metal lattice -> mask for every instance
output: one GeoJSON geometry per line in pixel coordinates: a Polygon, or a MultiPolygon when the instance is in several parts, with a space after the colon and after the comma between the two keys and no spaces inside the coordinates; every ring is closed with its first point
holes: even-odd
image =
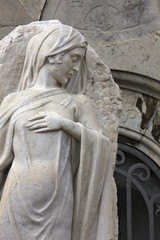
{"type": "Polygon", "coordinates": [[[114,177],[117,185],[118,197],[118,205],[119,227],[119,240],[160,240],[160,167],[155,163],[150,158],[140,151],[133,147],[125,144],[120,143],[117,155],[116,165],[114,177]]]}

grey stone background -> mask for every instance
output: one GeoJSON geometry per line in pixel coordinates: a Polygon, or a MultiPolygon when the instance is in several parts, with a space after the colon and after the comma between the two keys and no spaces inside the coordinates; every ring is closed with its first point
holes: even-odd
{"type": "Polygon", "coordinates": [[[84,34],[89,43],[96,51],[111,70],[115,80],[122,89],[123,102],[123,112],[119,132],[119,137],[121,141],[135,146],[144,152],[160,165],[160,1],[158,0],[29,0],[0,0],[0,40],[18,25],[31,23],[31,21],[55,19],[59,19],[62,23],[71,25],[76,28],[84,34]]]}
{"type": "Polygon", "coordinates": [[[90,44],[98,53],[108,66],[112,69],[116,69],[134,72],[160,80],[159,73],[160,61],[158,53],[160,49],[160,4],[159,0],[76,0],[29,0],[31,1],[23,0],[0,0],[0,40],[2,38],[18,25],[30,23],[32,21],[42,20],[57,19],[78,29],[84,34],[90,44]]]}

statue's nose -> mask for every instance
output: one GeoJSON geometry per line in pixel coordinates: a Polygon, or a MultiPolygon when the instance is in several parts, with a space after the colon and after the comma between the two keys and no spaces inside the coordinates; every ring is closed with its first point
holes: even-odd
{"type": "Polygon", "coordinates": [[[76,62],[73,68],[74,71],[78,72],[80,68],[80,61],[79,61],[77,62],[76,62]]]}

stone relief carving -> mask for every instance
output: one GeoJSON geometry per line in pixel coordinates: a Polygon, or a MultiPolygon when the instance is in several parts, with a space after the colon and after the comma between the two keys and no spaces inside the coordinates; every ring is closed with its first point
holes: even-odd
{"type": "Polygon", "coordinates": [[[123,108],[121,121],[120,126],[125,129],[129,129],[138,133],[141,133],[141,139],[144,135],[156,143],[159,144],[160,142],[159,138],[160,134],[159,125],[160,113],[159,109],[160,104],[158,99],[152,97],[145,94],[142,94],[137,92],[133,92],[129,90],[123,90],[123,98],[122,102],[123,108]]]}
{"type": "Polygon", "coordinates": [[[138,0],[134,1],[128,1],[124,0],[120,2],[121,1],[115,0],[117,1],[105,0],[96,1],[90,0],[89,1],[83,0],[70,0],[70,4],[66,6],[66,0],[59,0],[57,5],[53,4],[50,0],[48,0],[48,7],[46,6],[43,13],[43,19],[45,20],[47,16],[47,12],[51,14],[48,19],[58,18],[61,20],[73,25],[77,28],[84,30],[91,31],[99,30],[100,31],[113,31],[125,29],[134,27],[151,22],[158,18],[158,5],[156,1],[149,1],[151,0],[143,1],[138,0]],[[73,13],[72,14],[72,19],[69,15],[69,12],[73,13]],[[74,7],[74,13],[71,11],[74,7]],[[52,8],[52,12],[51,12],[49,8],[52,8]]]}
{"type": "Polygon", "coordinates": [[[31,19],[35,21],[40,19],[41,14],[43,10],[45,4],[47,0],[32,0],[28,1],[24,0],[17,0],[19,4],[23,6],[23,7],[31,18],[31,19]]]}
{"type": "Polygon", "coordinates": [[[23,0],[19,0],[11,1],[13,0],[9,0],[5,1],[1,1],[0,6],[1,4],[0,13],[0,26],[16,26],[21,24],[25,24],[29,23],[34,20],[35,21],[40,20],[41,14],[43,12],[43,8],[45,7],[46,0],[29,0],[31,1],[23,0]]]}
{"type": "Polygon", "coordinates": [[[123,91],[123,98],[122,102],[123,108],[121,121],[121,125],[122,127],[126,127],[134,130],[138,132],[143,132],[142,128],[141,130],[142,116],[142,112],[145,113],[146,111],[146,107],[145,102],[143,99],[142,94],[136,93],[136,94],[130,91],[123,91]],[[142,103],[141,109],[138,108],[137,103],[138,99],[141,99],[142,103]]]}
{"type": "Polygon", "coordinates": [[[82,7],[83,3],[83,0],[70,0],[70,6],[73,7],[82,7]]]}
{"type": "Polygon", "coordinates": [[[157,105],[157,107],[154,113],[151,124],[150,123],[151,130],[150,128],[151,135],[156,142],[160,144],[160,101],[157,105]]]}
{"type": "Polygon", "coordinates": [[[77,28],[89,31],[94,30],[106,31],[111,29],[114,25],[114,19],[112,18],[112,14],[113,10],[117,9],[111,6],[105,4],[105,5],[98,3],[96,4],[91,4],[82,9],[78,15],[76,20],[75,27],[77,27],[77,28]],[[78,23],[79,21],[80,25],[78,27],[78,23]]]}
{"type": "Polygon", "coordinates": [[[118,120],[121,109],[120,94],[119,89],[114,82],[109,70],[79,32],[71,27],[62,24],[58,21],[50,21],[46,22],[36,22],[29,25],[19,27],[1,41],[0,57],[1,77],[0,75],[1,95],[0,124],[2,130],[0,134],[0,155],[1,185],[2,197],[0,203],[0,239],[13,240],[13,235],[18,239],[39,239],[44,238],[49,239],[83,240],[116,239],[117,231],[116,198],[114,181],[112,176],[116,153],[118,120]],[[97,122],[93,109],[92,103],[98,118],[97,122]],[[18,91],[14,92],[18,86],[18,91]],[[19,84],[20,75],[21,79],[19,84]]]}

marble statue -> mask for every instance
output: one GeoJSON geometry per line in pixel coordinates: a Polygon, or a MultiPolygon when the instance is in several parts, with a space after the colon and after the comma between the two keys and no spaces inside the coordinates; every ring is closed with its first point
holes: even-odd
{"type": "Polygon", "coordinates": [[[5,97],[0,108],[0,156],[1,188],[2,194],[0,204],[0,240],[109,240],[113,239],[112,219],[112,196],[111,177],[112,173],[110,140],[102,134],[101,128],[96,119],[90,99],[83,94],[86,84],[87,65],[86,61],[88,44],[84,37],[74,28],[57,22],[43,31],[31,38],[28,45],[22,74],[17,92],[12,93],[5,97]],[[4,179],[5,171],[9,168],[8,176],[4,179]],[[107,206],[103,205],[106,201],[107,206]]]}

